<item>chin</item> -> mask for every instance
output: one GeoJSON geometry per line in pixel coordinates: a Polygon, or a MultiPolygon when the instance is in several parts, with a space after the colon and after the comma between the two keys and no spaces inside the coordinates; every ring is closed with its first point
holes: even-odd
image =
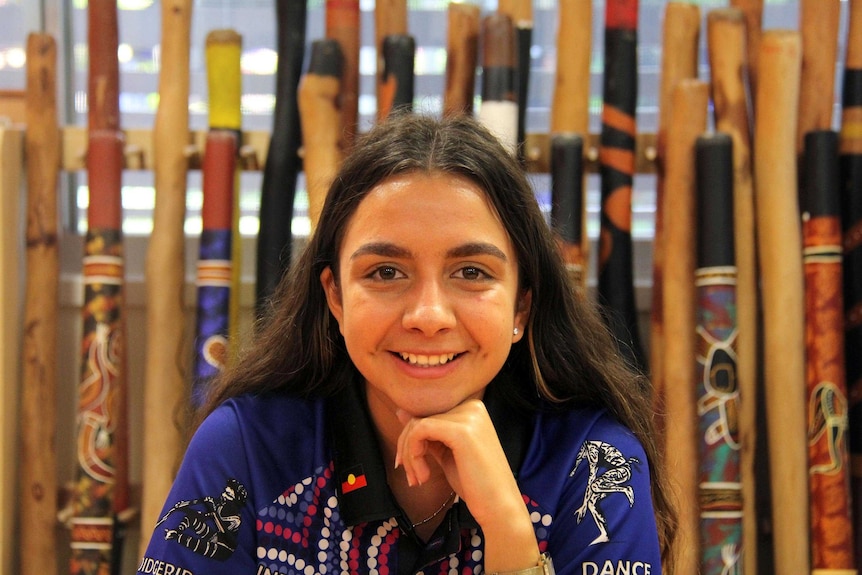
{"type": "Polygon", "coordinates": [[[426,403],[420,404],[422,405],[411,404],[403,406],[402,409],[414,417],[419,418],[427,417],[447,412],[459,404],[456,403],[426,403]]]}
{"type": "Polygon", "coordinates": [[[406,401],[400,402],[399,407],[410,414],[414,417],[426,417],[448,412],[468,399],[477,398],[481,398],[482,393],[465,396],[453,397],[426,397],[422,399],[412,398],[407,398],[406,401]]]}

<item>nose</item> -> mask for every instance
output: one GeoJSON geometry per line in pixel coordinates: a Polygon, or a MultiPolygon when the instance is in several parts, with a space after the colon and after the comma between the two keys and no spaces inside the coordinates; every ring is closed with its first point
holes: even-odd
{"type": "Polygon", "coordinates": [[[405,307],[402,319],[402,324],[405,329],[417,331],[429,336],[454,327],[456,321],[453,306],[441,282],[428,280],[418,283],[409,293],[409,299],[405,307]]]}

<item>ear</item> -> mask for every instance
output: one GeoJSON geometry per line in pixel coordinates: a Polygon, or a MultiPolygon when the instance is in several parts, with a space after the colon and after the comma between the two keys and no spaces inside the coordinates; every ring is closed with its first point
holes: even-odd
{"type": "Polygon", "coordinates": [[[330,311],[338,323],[340,332],[343,318],[343,309],[340,292],[333,272],[330,267],[326,267],[320,274],[320,279],[327,301],[328,306],[330,311]]]}
{"type": "Polygon", "coordinates": [[[531,308],[532,298],[532,294],[531,290],[525,290],[519,298],[517,303],[514,321],[514,326],[518,329],[517,333],[513,335],[513,343],[520,341],[524,334],[531,308]]]}

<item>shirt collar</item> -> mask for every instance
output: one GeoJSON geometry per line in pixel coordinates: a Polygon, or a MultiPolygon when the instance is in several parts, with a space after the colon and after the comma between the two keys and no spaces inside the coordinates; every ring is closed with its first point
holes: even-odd
{"type": "MultiPolygon", "coordinates": [[[[387,519],[401,516],[402,512],[388,486],[386,471],[376,433],[371,420],[360,378],[343,391],[330,398],[327,404],[328,414],[333,437],[335,477],[341,515],[347,525],[387,519]]],[[[505,401],[498,389],[501,385],[498,380],[504,376],[499,376],[486,389],[484,402],[497,431],[503,449],[516,478],[524,458],[530,438],[530,417],[526,411],[505,401]]],[[[478,528],[477,524],[464,503],[459,501],[457,505],[457,517],[461,527],[478,528]]]]}

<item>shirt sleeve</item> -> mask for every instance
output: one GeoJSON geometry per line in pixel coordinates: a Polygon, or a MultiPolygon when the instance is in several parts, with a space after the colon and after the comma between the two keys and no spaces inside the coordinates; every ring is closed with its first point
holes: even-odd
{"type": "Polygon", "coordinates": [[[194,434],[157,523],[152,530],[148,547],[138,566],[138,575],[172,573],[176,575],[256,573],[256,518],[250,502],[252,498],[248,490],[251,480],[240,427],[233,409],[227,404],[216,410],[194,434]]]}
{"type": "Polygon", "coordinates": [[[606,416],[600,416],[587,426],[568,425],[561,435],[553,434],[555,447],[549,448],[543,483],[549,493],[555,494],[534,512],[534,519],[545,524],[537,527],[537,533],[546,535],[545,543],[539,536],[540,544],[551,554],[558,575],[600,575],[624,573],[628,575],[661,575],[662,569],[655,516],[652,502],[649,465],[642,445],[629,430],[606,416]]]}

